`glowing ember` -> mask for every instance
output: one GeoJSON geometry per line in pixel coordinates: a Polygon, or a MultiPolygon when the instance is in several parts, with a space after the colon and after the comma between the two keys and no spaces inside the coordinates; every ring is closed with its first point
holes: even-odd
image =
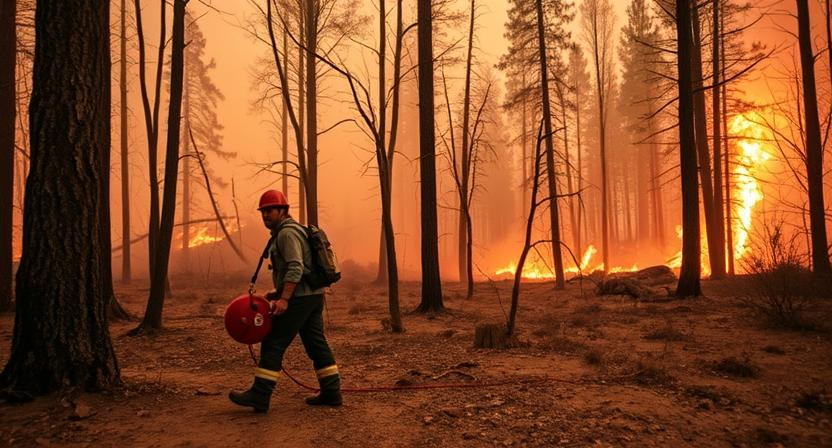
{"type": "Polygon", "coordinates": [[[208,233],[208,228],[206,225],[205,227],[201,227],[197,230],[195,235],[189,240],[188,247],[191,248],[202,245],[212,243],[220,241],[224,238],[218,237],[213,236],[208,233]]]}
{"type": "Polygon", "coordinates": [[[765,133],[762,127],[742,115],[737,115],[730,122],[730,135],[740,138],[737,143],[738,152],[737,156],[738,160],[733,171],[734,181],[734,195],[740,203],[733,214],[739,225],[734,225],[734,258],[739,259],[749,250],[746,246],[752,222],[752,212],[756,204],[763,199],[762,191],[755,176],[770,156],[764,149],[760,141],[765,138],[765,133]]]}

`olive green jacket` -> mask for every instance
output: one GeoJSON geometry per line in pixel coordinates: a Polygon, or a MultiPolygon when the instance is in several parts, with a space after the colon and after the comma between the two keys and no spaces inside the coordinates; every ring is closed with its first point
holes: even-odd
{"type": "MultiPolygon", "coordinates": [[[[310,296],[324,293],[324,288],[312,289],[303,279],[303,275],[311,272],[310,268],[313,262],[311,249],[305,235],[302,231],[299,224],[292,218],[288,218],[278,225],[277,233],[273,240],[270,250],[270,259],[272,266],[272,276],[275,287],[280,294],[285,282],[299,283],[293,292],[293,297],[310,296]]],[[[275,235],[274,229],[271,235],[275,235]]]]}

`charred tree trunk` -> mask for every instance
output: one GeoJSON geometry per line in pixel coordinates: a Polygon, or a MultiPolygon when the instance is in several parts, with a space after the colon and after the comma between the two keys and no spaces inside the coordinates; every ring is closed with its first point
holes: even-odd
{"type": "Polygon", "coordinates": [[[0,208],[0,311],[11,309],[13,290],[13,222],[15,145],[16,95],[15,68],[16,64],[16,0],[0,2],[0,68],[0,117],[0,203],[4,204],[0,208]]]}
{"type": "Polygon", "coordinates": [[[145,51],[140,0],[134,0],[134,4],[136,17],[137,35],[139,43],[139,65],[140,87],[145,118],[145,124],[148,143],[148,169],[150,193],[150,206],[148,246],[148,254],[149,272],[153,272],[158,237],[159,221],[159,195],[157,167],[158,153],[158,119],[162,71],[164,57],[166,22],[166,3],[161,1],[160,35],[156,69],[154,105],[151,107],[148,96],[145,72],[145,51]]]}
{"type": "MultiPolygon", "coordinates": [[[[722,116],[721,120],[724,152],[725,199],[725,224],[726,246],[728,269],[728,274],[733,276],[735,272],[732,217],[731,180],[729,141],[729,137],[727,127],[727,88],[724,83],[721,87],[721,96],[722,106],[721,110],[722,116]]],[[[724,35],[721,34],[720,39],[721,76],[723,80],[726,79],[726,64],[724,35]]],[[[724,30],[724,13],[720,17],[720,28],[724,30]]]]}
{"type": "Polygon", "coordinates": [[[126,0],[121,0],[120,11],[120,126],[120,145],[122,216],[122,238],[123,242],[122,255],[122,281],[130,284],[131,278],[130,209],[129,168],[128,150],[127,103],[127,82],[126,19],[126,0]]]}
{"type": "Polygon", "coordinates": [[[560,225],[559,219],[557,187],[555,176],[553,134],[549,96],[548,71],[545,36],[544,32],[542,0],[536,0],[538,47],[539,53],[543,117],[546,145],[547,180],[549,197],[550,222],[555,273],[555,289],[563,289],[565,285],[561,248],[560,225]]]}
{"type": "Polygon", "coordinates": [[[119,382],[119,372],[108,329],[108,312],[112,297],[111,278],[107,278],[110,257],[109,246],[102,243],[109,238],[109,220],[101,221],[102,215],[108,212],[110,129],[110,69],[109,2],[79,1],[73,2],[39,2],[35,20],[36,48],[33,75],[33,93],[30,106],[31,140],[31,170],[27,180],[24,214],[23,253],[16,283],[17,308],[11,354],[0,378],[0,388],[36,395],[67,387],[79,387],[93,391],[119,382]]]}
{"type": "Polygon", "coordinates": [[[151,277],[150,293],[144,318],[137,329],[139,332],[160,329],[162,325],[162,316],[175,211],[178,167],[183,84],[184,58],[184,21],[186,0],[174,0],[170,86],[170,95],[165,168],[164,194],[159,238],[156,252],[157,258],[154,262],[151,277]]]}
{"type": "Polygon", "coordinates": [[[393,229],[391,207],[392,185],[390,173],[390,163],[385,145],[387,130],[386,125],[387,99],[386,78],[386,9],[385,0],[380,0],[379,7],[379,23],[378,76],[379,80],[378,91],[378,131],[376,135],[376,155],[378,168],[382,206],[382,235],[384,239],[383,248],[386,258],[388,297],[388,305],[392,332],[399,333],[403,331],[399,303],[397,263],[395,245],[395,235],[393,229]]]}
{"type": "Polygon", "coordinates": [[[580,82],[575,82],[576,125],[576,138],[577,164],[576,168],[577,174],[577,190],[579,193],[579,207],[577,215],[576,240],[576,254],[583,255],[582,236],[586,234],[585,230],[586,226],[585,208],[582,195],[583,187],[583,173],[581,136],[582,132],[581,127],[581,109],[580,82]]]}
{"type": "MultiPolygon", "coordinates": [[[[282,167],[282,192],[289,198],[288,167],[289,158],[288,145],[288,108],[287,104],[284,100],[282,103],[281,124],[281,143],[282,167]]],[[[284,26],[283,33],[283,53],[284,57],[283,64],[283,69],[284,73],[288,73],[288,31],[284,26]]],[[[284,94],[288,95],[291,93],[287,92],[284,94]]]]}
{"type": "MultiPolygon", "coordinates": [[[[304,168],[306,163],[305,148],[306,141],[304,137],[306,109],[305,100],[305,51],[303,47],[307,45],[305,27],[305,15],[303,2],[309,0],[298,0],[299,28],[298,63],[297,69],[298,85],[298,123],[296,127],[296,134],[300,135],[298,145],[298,165],[304,168]]],[[[308,180],[306,174],[305,169],[301,169],[299,175],[298,207],[299,213],[299,219],[301,223],[308,225],[306,201],[308,180]]],[[[284,76],[289,76],[287,72],[284,76]]],[[[270,4],[271,0],[267,0],[270,4]]]]}
{"type": "Polygon", "coordinates": [[[575,200],[574,196],[572,167],[569,146],[568,109],[568,101],[563,91],[563,87],[560,83],[556,83],[556,90],[561,107],[561,117],[563,124],[563,138],[565,166],[565,173],[567,182],[568,206],[570,221],[571,231],[574,243],[574,249],[579,256],[581,253],[579,248],[580,244],[578,217],[575,208],[575,200]]]}
{"type": "Polygon", "coordinates": [[[318,168],[317,161],[318,152],[317,143],[317,84],[315,52],[317,48],[317,34],[318,20],[317,16],[318,6],[318,0],[305,0],[306,20],[306,100],[307,104],[306,149],[307,162],[306,173],[306,193],[307,225],[318,225],[317,172],[318,168]]]}
{"type": "Polygon", "coordinates": [[[535,216],[538,202],[537,201],[540,180],[541,148],[542,139],[539,131],[534,153],[534,165],[532,177],[532,186],[529,213],[526,222],[524,245],[520,255],[514,275],[511,306],[507,326],[507,334],[510,336],[514,333],[517,313],[519,306],[519,298],[522,274],[528,254],[532,247],[531,240],[535,216]]]}
{"type": "Polygon", "coordinates": [[[814,68],[814,56],[811,43],[811,33],[808,0],[796,0],[797,6],[798,29],[800,56],[803,79],[803,100],[806,134],[806,162],[812,249],[812,266],[815,273],[824,277],[832,277],[832,268],[829,257],[823,191],[823,151],[819,121],[816,86],[814,68]]]}
{"type": "MultiPolygon", "coordinates": [[[[191,178],[191,163],[190,159],[191,155],[190,144],[191,142],[189,138],[191,132],[190,121],[190,82],[186,80],[183,83],[183,113],[184,129],[181,134],[183,147],[182,156],[182,199],[181,203],[182,211],[182,220],[185,224],[182,227],[182,240],[181,244],[182,256],[182,270],[186,273],[190,271],[190,253],[189,249],[190,235],[190,212],[191,194],[190,190],[191,178]]],[[[184,53],[183,59],[187,58],[187,52],[184,53]]],[[[187,68],[187,60],[182,64],[187,68]]]]}
{"type": "Polygon", "coordinates": [[[712,275],[718,270],[716,277],[725,276],[725,239],[723,182],[721,148],[721,132],[720,89],[719,85],[720,79],[720,35],[721,31],[720,20],[720,0],[713,0],[712,66],[712,85],[712,120],[714,164],[713,178],[714,182],[714,202],[713,206],[714,218],[713,228],[714,232],[713,240],[717,250],[712,256],[717,256],[718,260],[711,259],[712,275]]]}
{"type": "Polygon", "coordinates": [[[458,236],[458,243],[459,277],[461,282],[465,283],[467,287],[466,297],[470,299],[473,295],[472,262],[469,251],[473,236],[470,232],[471,226],[470,217],[471,196],[469,190],[473,188],[471,184],[472,137],[469,130],[470,120],[471,82],[473,43],[476,5],[475,0],[471,0],[466,63],[461,136],[462,142],[461,179],[459,191],[460,202],[458,236]]]}
{"type": "Polygon", "coordinates": [[[711,271],[711,277],[718,278],[725,275],[724,254],[724,248],[720,243],[717,235],[716,216],[714,205],[714,186],[711,169],[710,150],[708,146],[707,125],[701,51],[700,24],[698,8],[691,8],[692,31],[693,35],[692,45],[692,80],[693,84],[695,137],[697,149],[702,195],[702,204],[705,215],[706,233],[711,271]]]}
{"type": "Polygon", "coordinates": [[[599,39],[598,20],[595,16],[592,20],[593,43],[593,53],[594,59],[600,124],[599,129],[600,160],[601,166],[601,221],[602,257],[604,268],[604,273],[608,272],[610,264],[609,261],[609,223],[610,219],[609,212],[609,201],[608,197],[609,189],[608,185],[609,183],[607,165],[606,128],[606,100],[605,96],[606,92],[606,81],[602,77],[601,62],[599,52],[599,39]]]}
{"type": "Polygon", "coordinates": [[[417,312],[444,311],[439,265],[437,216],[435,150],[434,99],[432,35],[432,2],[419,1],[417,5],[418,41],[418,69],[420,149],[421,232],[422,282],[421,300],[417,312]]]}
{"type": "MultiPolygon", "coordinates": [[[[392,196],[395,150],[397,141],[399,118],[400,105],[401,67],[404,32],[403,17],[402,12],[403,0],[397,0],[396,25],[396,32],[395,45],[393,59],[393,76],[391,118],[391,125],[389,141],[387,145],[387,162],[389,167],[388,174],[390,177],[390,185],[391,193],[389,197],[390,201],[391,221],[392,219],[392,196]]],[[[388,270],[386,248],[386,238],[384,234],[384,224],[382,221],[380,239],[379,262],[379,268],[375,282],[379,284],[386,284],[389,280],[387,274],[388,270]]]]}
{"type": "Polygon", "coordinates": [[[690,2],[685,0],[676,1],[677,56],[679,99],[679,123],[680,161],[682,200],[682,222],[683,232],[681,269],[676,292],[677,297],[701,296],[700,277],[701,265],[699,218],[699,194],[697,182],[697,154],[694,137],[694,117],[692,68],[691,17],[690,2]]]}

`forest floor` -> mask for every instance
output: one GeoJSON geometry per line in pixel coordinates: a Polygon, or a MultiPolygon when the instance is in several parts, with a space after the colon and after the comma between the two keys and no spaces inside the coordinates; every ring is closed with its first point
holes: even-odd
{"type": "MultiPolygon", "coordinates": [[[[507,349],[473,349],[475,326],[506,321],[511,282],[477,283],[475,298],[467,300],[459,284],[444,284],[448,312],[434,315],[404,314],[405,333],[392,335],[382,327],[387,314],[386,289],[366,284],[338,284],[327,298],[326,327],[346,388],[401,384],[504,383],[499,386],[346,394],[342,408],[312,408],[302,402],[309,392],[282,377],[269,414],[257,414],[229,403],[227,391],[249,387],[254,369],[246,347],[229,340],[223,328],[224,306],[246,286],[244,275],[232,280],[173,280],[175,292],[165,303],[165,329],[152,336],[128,337],[136,322],[113,322],[111,331],[124,385],[106,393],[46,396],[24,405],[0,404],[0,446],[223,446],[354,447],[403,446],[832,446],[832,334],[829,330],[797,331],[768,328],[740,304],[747,278],[703,282],[703,299],[645,302],[622,296],[595,296],[587,283],[584,297],[578,283],[570,283],[566,291],[554,292],[550,283],[524,284],[517,324],[520,345],[507,349]]],[[[302,382],[314,384],[314,373],[299,341],[292,343],[284,367],[302,382]]],[[[143,314],[147,288],[116,284],[117,297],[132,314],[143,314]]],[[[0,364],[8,358],[14,319],[12,313],[0,315],[0,364]]],[[[406,311],[417,307],[419,283],[402,283],[401,306],[406,311]]],[[[830,303],[826,301],[813,316],[828,325],[830,303]]]]}

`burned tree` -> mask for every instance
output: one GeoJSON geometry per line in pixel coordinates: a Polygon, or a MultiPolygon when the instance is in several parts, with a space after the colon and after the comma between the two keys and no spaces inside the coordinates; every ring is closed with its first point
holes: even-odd
{"type": "Polygon", "coordinates": [[[431,2],[420,1],[417,6],[418,36],[418,60],[419,108],[421,219],[422,292],[420,306],[416,309],[421,312],[440,311],[444,309],[439,268],[436,186],[434,105],[433,64],[432,7],[431,2]]]}
{"type": "Polygon", "coordinates": [[[154,253],[156,257],[152,264],[150,292],[144,318],[137,328],[137,332],[157,330],[162,327],[162,312],[164,301],[175,211],[179,151],[184,62],[184,28],[186,0],[174,0],[174,6],[170,84],[171,82],[168,122],[164,179],[164,193],[158,239],[154,253]]]}
{"type": "Polygon", "coordinates": [[[679,104],[679,144],[682,196],[682,227],[683,231],[682,252],[682,260],[676,296],[681,297],[699,296],[701,292],[700,281],[700,260],[699,199],[697,177],[697,153],[694,139],[693,88],[691,60],[692,43],[690,2],[686,0],[676,1],[677,57],[679,104]]]}
{"type": "Polygon", "coordinates": [[[803,77],[803,105],[805,121],[806,163],[811,229],[812,268],[816,274],[826,277],[832,276],[832,265],[830,265],[828,241],[826,231],[826,221],[823,191],[823,149],[821,137],[817,101],[817,94],[814,69],[815,59],[812,48],[808,0],[796,0],[797,4],[798,33],[801,65],[803,77]]]}
{"type": "Polygon", "coordinates": [[[12,300],[13,254],[13,214],[15,142],[16,92],[15,72],[16,64],[16,1],[7,1],[0,4],[0,67],[0,126],[0,203],[4,204],[0,208],[0,311],[10,309],[12,300]]]}
{"type": "Polygon", "coordinates": [[[35,22],[36,44],[33,92],[30,108],[31,126],[31,169],[27,180],[24,216],[23,252],[16,285],[17,309],[11,355],[0,377],[0,388],[31,394],[43,394],[56,389],[77,386],[93,391],[119,382],[119,371],[108,331],[108,312],[113,294],[109,269],[110,251],[109,196],[110,106],[109,2],[79,1],[70,4],[63,2],[42,2],[38,5],[35,22]]]}

